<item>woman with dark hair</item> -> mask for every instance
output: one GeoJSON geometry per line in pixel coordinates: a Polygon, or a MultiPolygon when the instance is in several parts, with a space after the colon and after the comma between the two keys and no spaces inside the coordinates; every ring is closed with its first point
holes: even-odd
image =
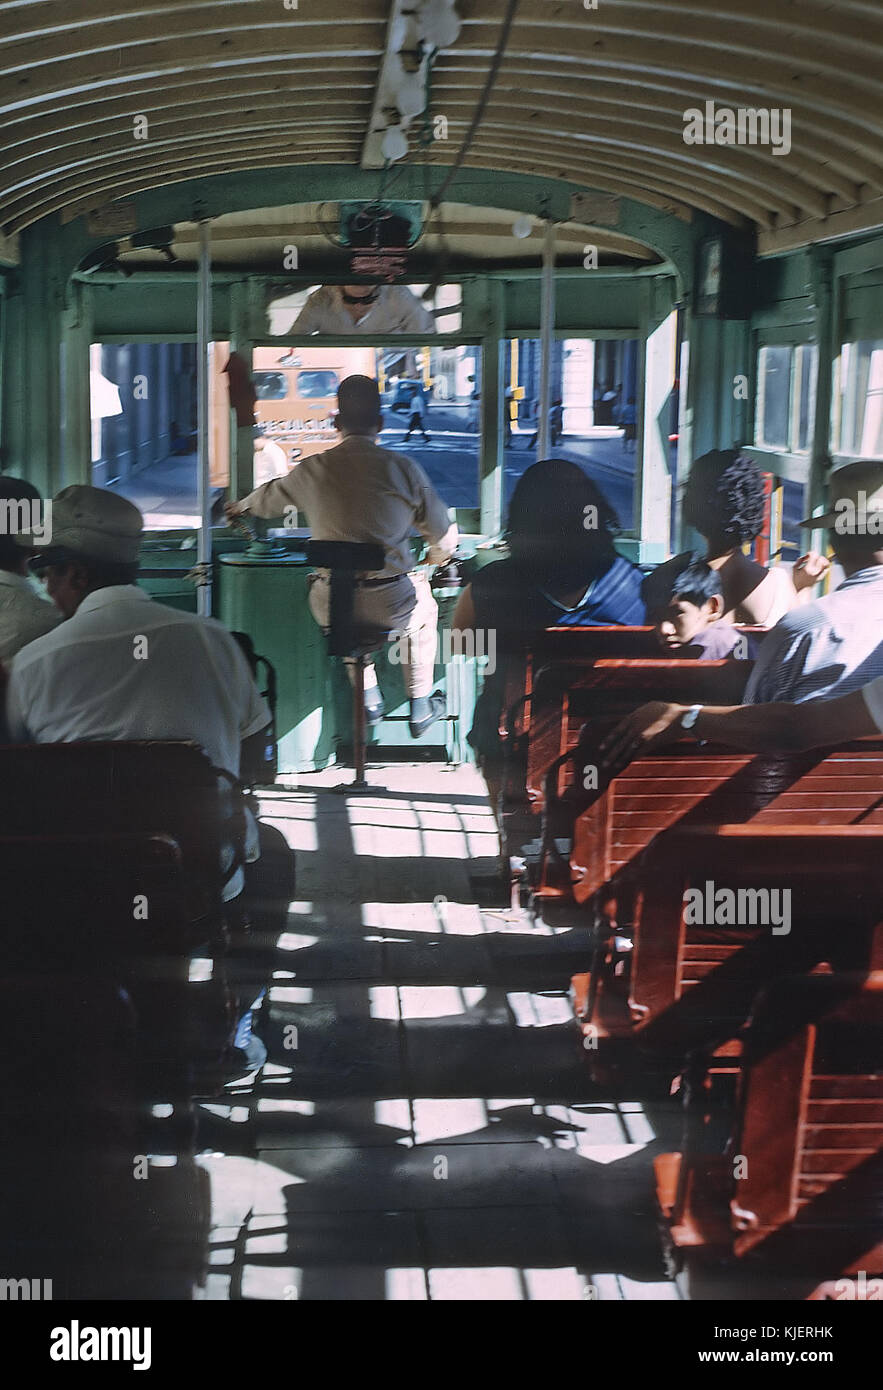
{"type": "Polygon", "coordinates": [[[780,565],[768,569],[744,553],[743,546],[754,541],[762,531],[765,513],[765,495],[763,477],[750,458],[734,450],[708,452],[694,462],[682,496],[682,520],[695,529],[706,541],[705,555],[685,551],[658,567],[644,582],[643,593],[649,622],[655,622],[669,602],[675,580],[695,559],[703,559],[720,577],[725,608],[723,622],[773,627],[785,613],[798,604],[829,566],[826,560],[812,553],[802,556],[791,571],[780,565]]]}
{"type": "Polygon", "coordinates": [[[478,754],[494,803],[499,779],[499,723],[505,688],[507,662],[518,658],[527,638],[552,626],[572,625],[643,624],[642,571],[615,551],[614,538],[620,528],[616,514],[598,487],[577,464],[557,459],[540,461],[525,471],[512,494],[506,536],[510,557],[480,569],[460,596],[451,626],[455,629],[494,633],[494,651],[501,659],[489,665],[468,741],[478,754]]]}
{"type": "Polygon", "coordinates": [[[455,629],[495,629],[498,643],[510,635],[516,647],[519,638],[551,626],[574,625],[639,624],[644,621],[640,570],[617,553],[613,539],[620,529],[617,516],[599,488],[576,463],[552,458],[532,465],[519,479],[511,500],[506,535],[510,557],[479,570],[461,596],[452,622],[455,629]]]}

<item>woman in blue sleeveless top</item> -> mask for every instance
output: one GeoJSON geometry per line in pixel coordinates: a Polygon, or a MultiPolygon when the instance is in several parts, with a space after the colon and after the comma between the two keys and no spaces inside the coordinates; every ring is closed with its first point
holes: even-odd
{"type": "Polygon", "coordinates": [[[510,503],[507,534],[510,557],[480,569],[460,597],[452,622],[455,628],[496,632],[496,649],[502,658],[493,673],[489,672],[475,711],[475,721],[468,741],[487,764],[499,753],[498,727],[507,659],[515,659],[529,637],[551,626],[574,625],[643,624],[645,611],[641,595],[642,571],[615,551],[614,538],[620,527],[615,513],[600,490],[578,464],[564,460],[542,460],[526,470],[517,484],[510,503]]]}

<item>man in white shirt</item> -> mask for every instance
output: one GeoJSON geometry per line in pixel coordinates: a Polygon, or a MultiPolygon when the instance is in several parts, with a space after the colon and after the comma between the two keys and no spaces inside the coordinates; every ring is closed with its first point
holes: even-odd
{"type": "MultiPolygon", "coordinates": [[[[259,735],[270,725],[271,715],[256,687],[244,655],[232,635],[216,620],[187,614],[156,602],[136,585],[142,528],[142,513],[127,499],[103,489],[77,485],[65,489],[54,500],[51,544],[38,550],[32,565],[46,575],[48,592],[66,621],[22,649],[12,661],[6,697],[7,724],[14,742],[114,741],[136,739],[191,740],[201,745],[214,765],[238,776],[242,742],[259,735]]],[[[231,878],[224,895],[229,899],[242,892],[242,872],[231,878]]],[[[257,830],[252,822],[248,857],[258,858],[257,830]]]]}
{"type": "MultiPolygon", "coordinates": [[[[403,673],[410,702],[410,732],[417,738],[445,711],[444,697],[432,692],[438,613],[425,566],[415,567],[409,538],[416,528],[429,544],[427,560],[432,567],[451,558],[458,544],[457,529],[425,473],[412,458],[377,445],[376,439],[383,424],[377,382],[365,376],[346,377],[339,388],[337,426],[343,441],[326,452],[303,459],[288,475],[259,487],[240,501],[226,504],[228,518],[247,511],[264,518],[284,517],[289,508],[307,512],[314,540],[381,544],[387,559],[383,570],[357,577],[354,605],[355,624],[369,629],[389,631],[404,639],[401,644],[403,673]]],[[[330,611],[329,572],[319,570],[311,587],[310,606],[317,623],[327,631],[330,611]]],[[[366,710],[369,723],[376,724],[384,713],[373,665],[365,671],[366,710]]]]}
{"type": "Polygon", "coordinates": [[[436,334],[435,317],[406,286],[380,285],[324,285],[311,294],[290,331],[294,334],[368,334],[407,333],[436,334]]]}
{"type": "Polygon", "coordinates": [[[56,607],[39,594],[28,576],[27,558],[31,552],[17,541],[17,536],[29,534],[29,528],[34,522],[34,508],[41,509],[41,501],[37,488],[24,480],[0,474],[0,629],[0,665],[8,664],[19,649],[56,627],[63,620],[56,607]]]}
{"type": "Polygon", "coordinates": [[[785,614],[765,638],[745,692],[746,704],[782,701],[799,702],[849,694],[883,673],[883,461],[861,460],[834,471],[829,480],[831,507],[823,516],[806,518],[802,526],[828,530],[835,555],[847,578],[831,593],[785,614]]]}

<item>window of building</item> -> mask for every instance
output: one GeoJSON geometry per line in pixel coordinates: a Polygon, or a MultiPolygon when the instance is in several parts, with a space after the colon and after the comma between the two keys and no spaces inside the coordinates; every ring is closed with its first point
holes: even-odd
{"type": "Polygon", "coordinates": [[[859,458],[883,458],[883,339],[857,341],[842,345],[835,383],[835,405],[833,442],[834,452],[859,458]]]}
{"type": "MultiPolygon", "coordinates": [[[[638,341],[634,339],[604,339],[559,339],[552,342],[549,435],[552,456],[577,462],[591,475],[615,510],[624,530],[634,525],[634,483],[637,452],[638,400],[638,341]]],[[[540,393],[541,344],[539,339],[510,339],[506,346],[504,393],[505,503],[509,502],[516,483],[528,466],[537,460],[540,393]]],[[[676,431],[677,409],[675,403],[672,419],[676,431]]]]}
{"type": "MultiPolygon", "coordinates": [[[[90,351],[90,398],[92,484],[113,489],[130,499],[143,511],[147,531],[191,527],[199,525],[197,447],[197,346],[193,342],[92,343],[90,351]]],[[[229,413],[226,379],[221,372],[229,356],[228,344],[211,344],[209,462],[214,515],[219,522],[222,517],[222,501],[229,479],[229,413]]]]}

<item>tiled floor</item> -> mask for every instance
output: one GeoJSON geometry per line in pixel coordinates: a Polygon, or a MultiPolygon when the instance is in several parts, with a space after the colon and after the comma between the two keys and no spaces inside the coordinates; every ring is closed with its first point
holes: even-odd
{"type": "Polygon", "coordinates": [[[271,1060],[254,1082],[231,1088],[223,1101],[201,1107],[199,1162],[209,1174],[212,1194],[211,1273],[200,1296],[211,1299],[675,1299],[677,1288],[663,1280],[652,1212],[652,1156],[672,1144],[678,1127],[675,1104],[648,1115],[639,1104],[602,1102],[594,1098],[566,997],[569,975],[585,958],[584,937],[533,924],[520,912],[478,909],[468,874],[490,872],[497,843],[482,781],[474,770],[423,765],[386,767],[370,773],[379,793],[351,799],[330,793],[340,770],[304,778],[299,788],[275,791],[264,800],[263,817],[282,830],[298,853],[298,900],[269,958],[274,971],[265,1036],[271,1060]]]}

